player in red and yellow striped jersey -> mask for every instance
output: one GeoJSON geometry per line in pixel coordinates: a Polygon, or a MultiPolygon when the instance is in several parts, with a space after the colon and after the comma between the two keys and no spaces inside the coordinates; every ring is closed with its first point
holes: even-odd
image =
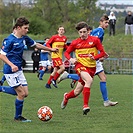
{"type": "Polygon", "coordinates": [[[88,36],[88,24],[84,22],[81,22],[77,24],[76,28],[78,31],[80,37],[73,41],[65,52],[64,54],[67,59],[70,60],[71,63],[75,64],[75,69],[80,78],[76,87],[76,88],[68,93],[65,93],[64,96],[63,100],[61,104],[61,108],[63,109],[65,108],[67,104],[69,99],[74,98],[78,95],[83,91],[83,115],[87,115],[87,114],[90,110],[90,108],[88,104],[89,102],[90,95],[90,91],[91,85],[93,81],[93,76],[95,75],[96,67],[96,60],[98,60],[100,58],[105,56],[105,52],[103,47],[100,41],[97,37],[92,36],[88,36]],[[71,52],[75,51],[76,58],[72,58],[70,55],[71,52]],[[99,51],[101,52],[98,52],[99,51]]]}
{"type": "Polygon", "coordinates": [[[54,48],[58,48],[59,51],[57,52],[52,53],[51,56],[53,65],[53,69],[54,67],[53,71],[50,76],[46,85],[44,86],[47,88],[51,88],[50,83],[51,85],[51,81],[53,85],[55,85],[53,86],[57,88],[56,81],[60,75],[61,74],[64,72],[65,68],[62,61],[62,56],[64,48],[66,49],[67,47],[66,43],[67,39],[67,38],[68,37],[64,36],[65,30],[63,26],[59,26],[58,30],[58,34],[57,35],[53,35],[46,44],[46,46],[54,48]]]}

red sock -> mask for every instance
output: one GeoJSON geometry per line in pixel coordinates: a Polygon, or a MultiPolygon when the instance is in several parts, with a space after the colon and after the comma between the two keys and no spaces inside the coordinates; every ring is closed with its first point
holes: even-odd
{"type": "Polygon", "coordinates": [[[57,71],[53,79],[56,80],[57,80],[60,75],[57,71]]]}
{"type": "Polygon", "coordinates": [[[70,91],[66,96],[66,100],[67,99],[75,98],[76,97],[74,93],[74,90],[70,91]]]}
{"type": "Polygon", "coordinates": [[[50,85],[51,83],[51,79],[52,81],[53,77],[51,74],[50,76],[47,83],[48,84],[50,85]]]}
{"type": "Polygon", "coordinates": [[[83,99],[84,105],[88,105],[90,96],[90,88],[88,87],[84,87],[83,92],[83,99]]]}

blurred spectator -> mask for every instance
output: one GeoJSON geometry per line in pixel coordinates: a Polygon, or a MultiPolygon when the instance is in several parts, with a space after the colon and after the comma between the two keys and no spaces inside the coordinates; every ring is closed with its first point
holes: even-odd
{"type": "Polygon", "coordinates": [[[110,15],[108,16],[109,18],[109,33],[110,37],[111,35],[115,35],[115,29],[116,21],[116,17],[114,13],[115,12],[110,12],[110,15]]]}
{"type": "Polygon", "coordinates": [[[125,18],[125,35],[129,34],[131,31],[132,36],[133,34],[133,19],[132,12],[130,11],[128,11],[128,13],[126,17],[125,18]]]}
{"type": "Polygon", "coordinates": [[[31,57],[33,61],[33,73],[34,73],[39,70],[39,66],[40,56],[40,52],[36,47],[32,53],[31,57]]]}

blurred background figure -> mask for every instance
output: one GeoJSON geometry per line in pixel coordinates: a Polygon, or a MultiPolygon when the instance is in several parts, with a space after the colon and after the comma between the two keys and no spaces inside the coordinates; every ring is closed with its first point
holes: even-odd
{"type": "MultiPolygon", "coordinates": [[[[38,73],[38,76],[39,80],[43,80],[43,76],[44,74],[47,70],[50,71],[52,67],[51,66],[50,60],[49,59],[49,55],[51,55],[51,52],[45,50],[41,50],[40,55],[40,60],[41,68],[38,73]]],[[[46,46],[46,44],[49,40],[49,37],[46,37],[44,40],[44,44],[42,45],[46,46]]]]}
{"type": "Polygon", "coordinates": [[[34,73],[39,70],[39,66],[40,56],[40,52],[36,47],[32,53],[31,57],[33,61],[33,73],[34,73]]]}
{"type": "Polygon", "coordinates": [[[115,35],[115,29],[116,21],[116,17],[114,13],[115,12],[110,12],[110,15],[108,16],[109,18],[109,36],[114,35],[115,35]]]}
{"type": "Polygon", "coordinates": [[[132,36],[133,34],[133,19],[132,12],[130,11],[128,11],[127,16],[125,18],[125,35],[129,34],[131,31],[132,36]]]}

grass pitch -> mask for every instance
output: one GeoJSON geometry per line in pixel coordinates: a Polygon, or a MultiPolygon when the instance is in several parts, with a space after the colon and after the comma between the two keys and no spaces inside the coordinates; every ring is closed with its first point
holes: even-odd
{"type": "MultiPolygon", "coordinates": [[[[29,88],[29,96],[25,100],[23,112],[23,116],[33,121],[30,123],[13,122],[14,112],[14,102],[16,97],[4,93],[0,93],[0,133],[58,133],[132,133],[133,125],[133,121],[132,117],[133,111],[133,100],[132,96],[133,92],[132,87],[132,75],[107,75],[107,85],[109,97],[112,101],[117,101],[120,103],[116,106],[112,107],[103,107],[103,103],[99,89],[99,80],[97,76],[95,78],[91,90],[90,106],[91,110],[86,117],[82,115],[82,94],[76,98],[69,100],[68,106],[63,110],[59,107],[63,98],[63,93],[71,91],[70,84],[70,80],[68,79],[60,83],[56,89],[52,85],[52,89],[46,89],[44,86],[50,74],[45,74],[42,81],[38,81],[37,74],[29,73],[25,73],[28,82],[29,88]],[[47,122],[43,122],[38,119],[37,114],[37,110],[44,105],[49,106],[53,111],[53,118],[47,122]]],[[[2,77],[2,72],[0,74],[2,77]]]]}

